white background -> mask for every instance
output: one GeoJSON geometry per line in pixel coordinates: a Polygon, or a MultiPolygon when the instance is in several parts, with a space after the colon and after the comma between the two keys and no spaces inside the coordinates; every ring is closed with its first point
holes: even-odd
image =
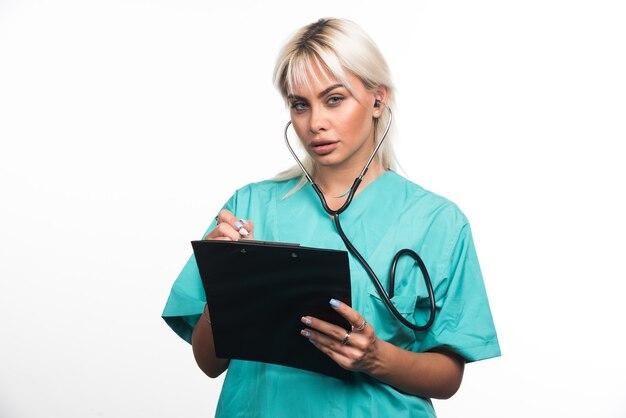
{"type": "Polygon", "coordinates": [[[441,417],[626,417],[624,320],[625,176],[623,143],[626,138],[626,8],[621,1],[422,1],[413,6],[367,1],[280,2],[171,0],[0,0],[0,417],[205,417],[213,415],[222,380],[207,379],[196,367],[189,346],[168,329],[160,315],[172,283],[191,251],[189,241],[199,238],[215,213],[237,187],[266,178],[293,164],[280,136],[288,115],[270,79],[278,49],[295,29],[322,16],[347,17],[359,23],[377,41],[393,70],[398,90],[398,155],[408,178],[456,202],[470,217],[504,357],[468,365],[462,390],[450,400],[435,403],[441,417]]]}

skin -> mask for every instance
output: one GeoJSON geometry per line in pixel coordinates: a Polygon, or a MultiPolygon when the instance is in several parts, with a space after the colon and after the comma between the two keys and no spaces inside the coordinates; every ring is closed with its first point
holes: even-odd
{"type": "MultiPolygon", "coordinates": [[[[205,309],[200,319],[194,328],[192,335],[192,347],[195,359],[200,369],[207,375],[212,378],[217,377],[227,369],[229,363],[228,359],[217,358],[215,352],[209,312],[205,309]]],[[[217,226],[206,235],[204,239],[209,240],[231,240],[236,241],[243,238],[254,239],[254,225],[252,221],[248,220],[242,226],[246,232],[242,234],[241,228],[238,222],[243,224],[244,222],[235,216],[228,210],[223,210],[218,214],[217,226]]]]}
{"type": "MultiPolygon", "coordinates": [[[[359,79],[351,73],[347,73],[347,79],[351,86],[345,86],[338,80],[318,68],[314,68],[310,78],[310,88],[303,87],[297,88],[288,97],[292,123],[294,128],[304,147],[315,162],[314,179],[323,191],[331,208],[339,208],[346,198],[334,198],[343,194],[351,185],[366,163],[374,149],[374,120],[379,117],[384,109],[384,102],[387,96],[387,89],[382,85],[374,91],[367,90],[359,79]],[[320,143],[331,142],[332,151],[321,155],[315,148],[320,143]],[[375,100],[381,100],[381,107],[374,107],[375,100]]],[[[356,194],[384,172],[376,158],[368,170],[356,194]]]]}
{"type": "MultiPolygon", "coordinates": [[[[349,87],[319,68],[313,68],[309,77],[310,87],[297,87],[288,98],[293,126],[304,147],[315,162],[314,179],[321,188],[330,207],[336,209],[343,204],[345,197],[340,197],[352,184],[375,148],[374,120],[381,116],[388,90],[383,86],[369,91],[356,76],[348,72],[349,87]],[[375,100],[381,100],[381,106],[374,107],[375,100]]],[[[347,344],[341,344],[346,334],[345,329],[312,317],[302,317],[303,328],[301,334],[343,368],[365,373],[408,394],[424,397],[446,399],[452,396],[460,387],[464,370],[464,360],[453,353],[444,351],[417,353],[405,350],[377,338],[375,331],[369,324],[360,329],[365,320],[359,312],[340,302],[334,309],[352,324],[353,328],[347,344]]],[[[217,377],[228,368],[228,360],[216,358],[207,309],[194,329],[192,343],[195,358],[200,368],[210,377],[217,377]]],[[[240,221],[234,214],[224,210],[219,214],[218,225],[204,239],[238,240],[243,238],[240,221]]],[[[363,189],[385,171],[375,158],[358,190],[363,189]]],[[[253,238],[254,224],[247,220],[245,238],[253,238]]]]}

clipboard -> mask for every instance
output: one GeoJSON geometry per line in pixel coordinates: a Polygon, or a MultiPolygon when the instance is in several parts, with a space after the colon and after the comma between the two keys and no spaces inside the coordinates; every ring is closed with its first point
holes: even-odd
{"type": "Polygon", "coordinates": [[[351,306],[351,292],[348,253],[344,251],[304,247],[294,244],[246,240],[236,241],[192,240],[192,245],[205,292],[210,315],[216,355],[221,358],[248,360],[282,365],[316,372],[343,379],[350,379],[354,374],[342,368],[311,344],[300,332],[305,327],[300,320],[302,316],[308,315],[336,324],[350,331],[351,325],[328,304],[332,297],[351,306]]]}

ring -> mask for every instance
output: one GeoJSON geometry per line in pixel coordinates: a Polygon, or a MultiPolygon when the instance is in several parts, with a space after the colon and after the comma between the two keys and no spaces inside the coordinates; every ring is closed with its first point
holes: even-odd
{"type": "Polygon", "coordinates": [[[346,346],[350,338],[351,332],[352,331],[348,331],[343,339],[341,344],[346,346]]]}
{"type": "Polygon", "coordinates": [[[368,324],[366,320],[364,318],[363,321],[359,326],[353,328],[354,331],[363,331],[367,325],[368,324]]]}

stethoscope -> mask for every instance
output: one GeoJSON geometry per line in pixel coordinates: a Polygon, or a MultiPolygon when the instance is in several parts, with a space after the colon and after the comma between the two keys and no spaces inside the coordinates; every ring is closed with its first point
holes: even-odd
{"type": "Polygon", "coordinates": [[[436,308],[433,287],[427,270],[420,256],[411,249],[403,249],[397,252],[392,261],[389,278],[389,291],[385,291],[379,279],[373,270],[345,235],[340,223],[339,215],[345,211],[351,203],[355,193],[375,156],[387,135],[392,121],[392,113],[390,108],[386,106],[390,116],[381,139],[376,146],[371,156],[361,172],[350,188],[345,202],[339,209],[335,210],[330,209],[322,192],[291,147],[288,136],[288,128],[292,124],[291,120],[285,125],[284,134],[286,145],[307,179],[318,196],[324,209],[333,219],[337,232],[352,255],[356,258],[366,271],[376,288],[379,295],[393,315],[404,325],[415,331],[427,331],[434,322],[436,308]],[[429,320],[423,325],[417,325],[404,318],[390,300],[394,295],[396,266],[400,258],[406,254],[415,260],[421,271],[427,289],[430,305],[429,320]]]}

